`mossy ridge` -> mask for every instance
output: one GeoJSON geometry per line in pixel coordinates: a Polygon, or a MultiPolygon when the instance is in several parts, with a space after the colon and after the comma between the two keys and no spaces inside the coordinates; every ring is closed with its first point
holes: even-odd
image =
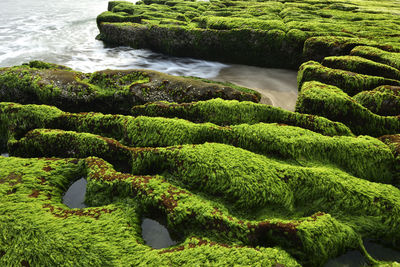
{"type": "Polygon", "coordinates": [[[377,76],[366,75],[348,71],[339,69],[334,69],[326,67],[319,63],[314,61],[308,61],[300,66],[298,74],[298,85],[300,90],[304,82],[311,81],[317,81],[338,87],[346,93],[351,96],[353,96],[358,93],[362,91],[371,90],[379,86],[386,85],[400,86],[400,81],[377,76]]]}
{"type": "MultiPolygon", "coordinates": [[[[320,264],[329,258],[340,253],[346,248],[358,246],[358,235],[346,223],[356,228],[358,232],[368,236],[372,235],[395,240],[399,238],[395,233],[398,209],[395,205],[400,196],[396,188],[386,185],[372,184],[332,169],[319,167],[307,168],[299,172],[298,168],[287,168],[287,165],[278,167],[280,163],[276,162],[275,168],[280,168],[285,181],[295,193],[297,203],[296,207],[305,206],[300,212],[308,213],[322,208],[333,211],[339,217],[347,218],[344,224],[327,214],[317,213],[310,217],[289,220],[280,218],[257,221],[249,221],[234,217],[223,207],[213,202],[209,202],[179,187],[167,184],[162,176],[135,176],[115,172],[109,164],[97,158],[91,158],[86,160],[88,168],[88,201],[96,205],[110,201],[116,201],[115,195],[122,197],[132,195],[138,196],[140,202],[146,206],[157,206],[165,212],[170,223],[179,227],[180,223],[187,226],[187,222],[195,222],[202,229],[210,229],[214,235],[219,235],[230,229],[231,235],[248,244],[260,244],[272,242],[282,246],[305,262],[313,264],[320,264]],[[360,213],[372,214],[385,217],[387,208],[391,208],[393,219],[387,219],[383,227],[381,220],[377,222],[372,219],[364,224],[352,224],[347,221],[349,216],[342,213],[347,212],[355,217],[360,213]],[[357,202],[361,206],[353,206],[357,202]],[[337,191],[330,190],[335,187],[337,191]],[[319,234],[323,231],[324,235],[319,234]]],[[[216,144],[206,144],[194,147],[190,145],[174,149],[152,149],[156,157],[159,152],[170,153],[176,153],[184,155],[191,161],[191,150],[197,155],[196,149],[212,150],[207,153],[213,156],[216,144]]],[[[264,156],[250,155],[245,156],[248,152],[224,145],[218,145],[220,150],[233,150],[227,154],[233,157],[238,153],[246,153],[239,157],[244,161],[251,161],[264,156]]],[[[260,169],[267,170],[266,166],[259,166],[260,169]]],[[[258,166],[260,161],[256,160],[258,166]]]]}
{"type": "Polygon", "coordinates": [[[278,248],[260,248],[256,250],[249,247],[229,246],[199,238],[189,238],[176,249],[154,250],[145,245],[140,235],[140,220],[142,209],[137,202],[127,198],[118,200],[111,204],[94,208],[76,209],[70,209],[61,203],[62,194],[70,183],[85,172],[91,173],[90,159],[83,160],[73,159],[25,159],[10,157],[12,158],[0,158],[1,173],[0,194],[0,213],[8,215],[0,217],[0,226],[1,236],[0,249],[1,253],[0,262],[6,265],[13,264],[27,264],[32,266],[55,265],[67,266],[72,265],[85,265],[102,266],[107,265],[122,266],[129,262],[133,264],[147,264],[163,266],[173,265],[208,264],[251,264],[261,262],[266,266],[277,264],[299,266],[289,254],[278,248]],[[201,258],[192,256],[201,253],[201,258]],[[211,257],[216,253],[220,258],[211,257]],[[16,183],[14,177],[18,177],[16,183]],[[101,233],[97,232],[101,228],[101,233]]]}
{"type": "Polygon", "coordinates": [[[372,112],[358,103],[338,87],[315,81],[306,82],[302,85],[296,105],[296,111],[302,113],[307,113],[322,116],[334,121],[342,122],[352,130],[352,132],[358,135],[366,134],[377,137],[390,134],[395,134],[400,132],[400,121],[398,116],[380,116],[372,112]]]}
{"type": "Polygon", "coordinates": [[[180,56],[189,56],[262,66],[294,68],[306,59],[316,59],[311,51],[316,51],[319,59],[329,55],[340,55],[344,50],[346,54],[357,45],[372,45],[394,51],[400,51],[398,31],[400,27],[396,22],[397,16],[396,11],[400,11],[395,1],[353,1],[346,3],[339,1],[320,2],[306,0],[301,3],[281,1],[140,1],[135,5],[129,2],[111,1],[107,11],[99,15],[97,20],[100,31],[99,38],[108,42],[127,45],[140,48],[146,47],[162,52],[180,56]],[[318,51],[314,48],[319,46],[313,37],[326,43],[321,45],[326,48],[318,51]],[[242,35],[241,42],[236,36],[238,32],[242,35]],[[345,37],[340,43],[335,42],[345,37]],[[234,51],[242,51],[242,55],[234,51]],[[269,43],[263,43],[266,38],[269,43]],[[253,54],[250,50],[258,52],[253,54]],[[378,4],[380,9],[375,9],[378,4]]]}
{"type": "Polygon", "coordinates": [[[25,104],[51,104],[69,111],[97,111],[127,114],[133,105],[162,100],[178,102],[187,102],[218,97],[229,99],[245,100],[257,102],[260,100],[260,95],[254,91],[237,86],[233,88],[224,84],[205,82],[195,79],[173,76],[150,70],[106,70],[87,74],[71,70],[62,66],[49,63],[35,61],[26,65],[0,69],[0,96],[3,101],[13,101],[25,104]]]}
{"type": "Polygon", "coordinates": [[[363,57],[384,64],[391,66],[396,69],[400,70],[400,51],[398,51],[392,52],[383,50],[375,47],[363,46],[358,46],[353,49],[352,49],[350,53],[351,55],[363,57]]]}
{"type": "Polygon", "coordinates": [[[400,115],[400,87],[390,86],[381,86],[371,91],[364,91],[354,96],[353,99],[374,113],[383,116],[396,116],[400,115]]]}
{"type": "Polygon", "coordinates": [[[138,116],[142,115],[146,116],[163,117],[176,117],[195,122],[210,122],[221,126],[241,124],[243,123],[250,124],[255,124],[260,122],[271,123],[279,123],[296,126],[314,131],[329,136],[345,135],[352,136],[351,131],[347,127],[340,123],[330,121],[322,117],[292,112],[281,109],[281,108],[244,101],[240,102],[233,100],[212,99],[212,100],[194,102],[181,104],[165,102],[166,101],[150,103],[143,105],[134,106],[131,111],[132,116],[138,116]]]}
{"type": "MultiPolygon", "coordinates": [[[[397,177],[394,178],[400,181],[400,134],[395,134],[397,135],[386,135],[379,137],[380,140],[388,145],[391,149],[396,159],[397,163],[396,168],[395,166],[396,170],[397,177]]],[[[400,182],[396,185],[399,187],[400,187],[400,182]]]]}
{"type": "Polygon", "coordinates": [[[355,56],[336,56],[334,57],[325,57],[322,62],[322,65],[328,67],[332,69],[338,69],[350,71],[356,73],[374,76],[378,76],[394,80],[400,80],[400,71],[397,69],[385,64],[375,62],[361,57],[355,56]]]}
{"type": "Polygon", "coordinates": [[[12,131],[3,133],[4,137],[9,137],[11,143],[24,135],[27,131],[37,128],[52,128],[91,133],[113,138],[128,146],[149,147],[155,147],[188,144],[201,144],[205,142],[217,142],[237,146],[254,152],[287,160],[294,160],[306,164],[310,161],[337,165],[359,177],[376,181],[391,182],[394,159],[388,148],[376,139],[367,137],[349,137],[345,136],[329,137],[302,128],[281,125],[260,123],[252,125],[243,124],[229,127],[221,127],[211,123],[197,124],[180,119],[154,118],[140,116],[136,117],[117,115],[104,115],[100,113],[77,114],[67,113],[59,114],[57,109],[58,117],[37,125],[35,119],[25,121],[22,129],[14,129],[8,125],[15,125],[14,118],[18,117],[18,112],[16,106],[23,106],[22,115],[28,106],[6,103],[2,103],[2,116],[3,128],[12,131]],[[7,115],[11,110],[11,116],[7,115]]]}
{"type": "MultiPolygon", "coordinates": [[[[214,235],[218,236],[222,235],[243,240],[244,244],[260,245],[271,244],[278,244],[297,257],[304,263],[318,265],[347,247],[358,247],[358,236],[349,226],[340,223],[328,214],[318,213],[308,217],[300,217],[296,219],[287,219],[275,218],[259,221],[251,221],[237,218],[229,213],[225,207],[213,201],[208,201],[179,187],[172,186],[159,176],[131,176],[136,180],[132,182],[126,174],[122,180],[120,174],[109,171],[106,180],[113,184],[117,191],[129,192],[129,188],[133,188],[133,193],[150,206],[158,206],[166,213],[169,223],[179,228],[180,223],[187,229],[190,224],[194,229],[199,227],[204,231],[210,231],[214,235]],[[321,248],[326,246],[330,248],[321,253],[321,248]],[[324,230],[324,236],[317,233],[324,230]],[[309,257],[315,253],[316,257],[309,257]],[[164,195],[167,190],[169,194],[164,195]],[[161,186],[164,190],[160,191],[161,186]]],[[[95,196],[102,191],[110,197],[112,196],[111,189],[107,190],[101,186],[97,186],[95,196]]],[[[103,168],[110,169],[108,165],[96,163],[97,173],[105,173],[103,168]]],[[[91,175],[96,178],[96,172],[91,175]]]]}
{"type": "MultiPolygon", "coordinates": [[[[333,188],[337,188],[341,183],[344,191],[348,179],[356,179],[332,166],[313,165],[309,167],[305,167],[292,163],[278,160],[227,145],[214,143],[206,143],[202,145],[187,145],[162,148],[132,148],[124,146],[113,140],[85,133],[64,132],[59,130],[37,129],[18,142],[14,143],[10,152],[13,154],[31,156],[35,155],[44,156],[55,156],[67,151],[79,151],[74,154],[78,157],[95,156],[100,156],[110,153],[120,153],[125,151],[125,155],[118,160],[132,162],[131,169],[136,175],[160,174],[176,185],[187,188],[196,193],[204,192],[210,195],[216,194],[222,198],[227,198],[230,205],[246,211],[250,208],[263,207],[266,200],[271,205],[277,205],[289,212],[294,209],[294,201],[299,201],[306,206],[313,206],[309,200],[314,197],[326,197],[326,193],[315,188],[313,194],[305,193],[299,198],[291,193],[287,195],[289,191],[300,192],[304,189],[297,188],[299,182],[313,188],[312,183],[317,183],[325,184],[325,189],[332,188],[325,183],[331,183],[320,177],[333,177],[340,176],[342,181],[336,184],[333,188]],[[230,197],[242,190],[249,190],[245,184],[256,184],[263,188],[261,193],[257,193],[257,188],[251,190],[238,196],[230,197]],[[297,184],[287,189],[285,183],[291,185],[291,181],[297,184]],[[258,179],[258,182],[251,183],[248,181],[258,179]],[[275,193],[279,194],[279,197],[273,198],[275,193]],[[277,179],[272,183],[268,179],[277,179]],[[70,140],[67,144],[64,140],[70,140]],[[243,196],[247,199],[242,201],[243,196]]],[[[322,207],[336,208],[334,204],[326,204],[322,207]]],[[[121,174],[121,179],[126,176],[121,174]]]]}
{"type": "MultiPolygon", "coordinates": [[[[307,219],[301,218],[293,221],[282,221],[278,223],[274,220],[247,223],[247,227],[251,229],[250,242],[276,242],[298,257],[302,258],[304,262],[316,264],[324,257],[331,253],[340,253],[341,249],[334,245],[334,242],[345,243],[349,246],[357,246],[358,238],[346,224],[351,225],[356,231],[364,236],[372,236],[382,238],[393,242],[399,238],[397,229],[399,214],[398,200],[400,196],[400,191],[396,188],[389,185],[374,184],[348,175],[340,171],[333,171],[326,168],[305,168],[303,173],[296,168],[292,171],[286,166],[280,166],[287,172],[282,174],[286,178],[286,182],[294,192],[297,203],[296,207],[305,206],[302,212],[309,213],[315,210],[328,210],[347,223],[341,225],[329,215],[322,213],[317,213],[307,219]],[[298,253],[299,244],[292,239],[298,234],[306,252],[322,257],[319,259],[310,259],[298,253]],[[396,219],[377,219],[376,216],[386,216],[392,214],[396,219]],[[324,236],[330,245],[330,249],[326,249],[325,241],[321,240],[321,236],[324,236]],[[281,230],[288,232],[283,241],[279,234],[281,230]],[[318,234],[318,224],[324,231],[324,235],[318,234]],[[293,243],[297,243],[295,252],[290,249],[293,243]],[[371,214],[366,218],[359,220],[364,213],[371,214]],[[329,233],[341,233],[330,237],[329,233]],[[290,242],[286,243],[286,238],[290,238],[290,242]],[[386,226],[382,226],[382,221],[385,221],[386,226]],[[389,208],[392,213],[386,213],[389,208]],[[272,235],[267,233],[272,230],[272,235]]],[[[200,214],[194,207],[197,195],[188,194],[183,190],[175,187],[167,190],[174,198],[169,199],[162,195],[158,195],[153,178],[140,176],[139,182],[131,183],[136,187],[135,192],[152,197],[154,203],[161,203],[176,223],[178,216],[181,222],[187,221],[175,213],[182,212],[187,219],[192,222],[195,217],[203,224],[205,219],[199,219],[200,214]],[[181,209],[186,200],[191,206],[190,211],[181,209]],[[170,214],[173,210],[175,215],[170,214]]],[[[223,150],[234,150],[227,154],[247,162],[261,156],[252,155],[248,158],[234,155],[246,151],[225,145],[211,144],[195,146],[188,145],[181,147],[146,150],[136,155],[142,158],[136,167],[142,168],[143,161],[147,168],[154,163],[147,160],[153,160],[161,164],[157,157],[166,158],[160,154],[183,154],[190,163],[193,159],[190,150],[196,154],[195,149],[213,149],[218,145],[223,150]]],[[[207,210],[202,198],[201,216],[211,216],[206,221],[207,227],[216,228],[218,233],[223,232],[228,228],[235,236],[235,229],[239,228],[239,232],[243,230],[243,224],[246,225],[246,221],[239,220],[226,214],[226,209],[220,206],[207,210]],[[214,226],[210,225],[209,220],[216,222],[214,226]]],[[[177,158],[177,164],[184,169],[185,161],[177,158]]],[[[206,165],[201,164],[194,169],[207,169],[206,165]]],[[[258,166],[265,171],[270,167],[258,166]]],[[[209,155],[213,155],[216,151],[208,151],[209,155]]],[[[130,184],[129,180],[117,180],[130,184]]],[[[99,187],[98,192],[107,192],[99,187]]],[[[109,180],[114,180],[111,174],[109,180]]],[[[174,177],[182,177],[180,174],[174,177]]],[[[124,193],[127,189],[121,189],[124,193]]],[[[238,237],[243,235],[237,234],[238,237]]],[[[213,164],[209,166],[213,168],[213,164]]]]}
{"type": "Polygon", "coordinates": [[[362,53],[377,54],[386,58],[400,53],[388,52],[373,47],[357,46],[352,51],[350,56],[327,57],[323,59],[322,64],[314,61],[309,61],[301,65],[298,74],[298,84],[301,91],[297,100],[296,111],[323,116],[334,121],[342,122],[349,127],[356,134],[366,134],[378,137],[383,135],[400,133],[399,121],[400,109],[397,88],[400,88],[400,71],[394,67],[393,61],[386,61],[367,56],[364,58],[362,53]],[[317,83],[306,83],[311,81],[317,81],[317,83]],[[365,51],[360,54],[356,51],[365,51]]]}
{"type": "Polygon", "coordinates": [[[367,39],[346,37],[340,36],[317,36],[309,38],[305,41],[303,49],[303,53],[306,59],[320,62],[326,57],[331,56],[335,56],[348,55],[352,49],[358,46],[378,46],[377,42],[367,39]]]}

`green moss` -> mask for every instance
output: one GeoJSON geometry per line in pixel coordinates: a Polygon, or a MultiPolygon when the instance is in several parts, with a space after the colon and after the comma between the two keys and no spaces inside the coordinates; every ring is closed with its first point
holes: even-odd
{"type": "Polygon", "coordinates": [[[339,57],[327,57],[323,59],[322,65],[334,69],[338,69],[350,71],[356,73],[364,74],[368,75],[385,77],[389,79],[400,80],[400,71],[396,69],[385,64],[375,62],[371,60],[366,59],[356,56],[343,56],[339,57]]]}
{"type": "Polygon", "coordinates": [[[0,96],[3,101],[12,101],[21,103],[50,104],[71,111],[98,111],[110,113],[118,113],[127,114],[132,106],[160,100],[179,102],[184,102],[209,99],[216,97],[221,97],[225,99],[233,99],[255,101],[259,101],[260,95],[252,90],[215,83],[202,81],[197,79],[178,77],[149,70],[111,70],[99,71],[92,74],[86,74],[70,70],[62,66],[41,62],[33,62],[28,65],[0,69],[0,96]]]}
{"type": "MultiPolygon", "coordinates": [[[[396,134],[398,135],[386,135],[379,138],[382,142],[386,143],[391,149],[395,157],[398,164],[395,166],[396,170],[397,178],[394,179],[398,179],[396,180],[400,181],[400,134],[396,134]]],[[[400,184],[399,182],[398,187],[400,184]]]]}
{"type": "Polygon", "coordinates": [[[324,57],[338,55],[346,55],[355,47],[361,45],[375,46],[379,44],[374,41],[367,39],[346,37],[340,36],[318,36],[316,37],[312,37],[307,39],[304,45],[303,53],[307,59],[317,61],[323,61],[324,57]]]}
{"type": "Polygon", "coordinates": [[[44,69],[54,69],[69,70],[73,70],[68,67],[65,66],[52,63],[45,62],[41,61],[31,61],[28,63],[22,64],[28,66],[31,68],[44,69]]]}
{"type": "Polygon", "coordinates": [[[383,116],[395,116],[400,115],[400,87],[385,86],[381,86],[371,91],[364,91],[358,94],[353,97],[358,103],[367,108],[374,113],[383,116]]]}
{"type": "MultiPolygon", "coordinates": [[[[271,266],[276,263],[298,266],[295,260],[280,248],[263,248],[257,249],[216,243],[206,238],[189,237],[175,248],[158,250],[154,250],[145,245],[140,235],[140,220],[143,210],[139,201],[129,198],[120,199],[109,205],[79,209],[70,209],[61,203],[62,194],[70,183],[80,177],[84,172],[88,172],[88,194],[92,188],[92,184],[99,180],[92,176],[103,162],[95,157],[84,160],[70,159],[38,159],[2,158],[0,162],[1,169],[0,176],[0,215],[0,239],[1,263],[5,265],[29,264],[34,266],[41,265],[103,265],[122,266],[129,262],[133,264],[147,264],[160,266],[202,264],[249,264],[261,262],[266,266],[271,266]],[[203,257],[194,257],[199,254],[203,257]],[[12,190],[9,195],[7,190],[12,190]],[[213,257],[216,253],[219,257],[213,257]]],[[[111,169],[96,178],[106,178],[108,174],[117,174],[111,169]]],[[[139,177],[125,177],[131,181],[137,181],[139,177]]],[[[106,187],[112,186],[105,180],[100,181],[106,187]]]]}
{"type": "Polygon", "coordinates": [[[397,69],[400,70],[400,53],[390,52],[382,50],[378,48],[371,47],[365,46],[357,46],[351,51],[351,55],[359,56],[385,64],[397,69]]]}
{"type": "Polygon", "coordinates": [[[325,117],[333,121],[341,122],[348,126],[354,134],[366,134],[377,137],[388,134],[395,134],[400,132],[400,122],[396,116],[388,117],[380,116],[373,113],[369,110],[358,103],[339,88],[331,85],[324,84],[319,82],[314,81],[312,82],[305,82],[301,88],[296,105],[296,111],[299,112],[313,114],[325,117]]]}
{"type": "Polygon", "coordinates": [[[1,177],[9,177],[10,182],[0,183],[1,211],[12,214],[12,218],[3,215],[0,225],[3,241],[0,248],[7,252],[1,261],[10,262],[25,260],[35,264],[52,263],[53,259],[82,263],[91,263],[119,265],[128,260],[133,263],[145,261],[149,264],[191,264],[210,262],[214,264],[264,262],[267,267],[276,263],[295,265],[295,261],[280,249],[262,247],[266,245],[278,245],[297,257],[303,264],[318,265],[348,248],[359,247],[359,236],[377,237],[397,242],[400,238],[396,229],[399,218],[399,190],[391,186],[372,183],[354,177],[332,167],[301,167],[279,161],[230,146],[218,144],[193,145],[165,148],[133,150],[136,176],[116,172],[109,164],[98,158],[88,158],[84,160],[28,159],[13,158],[0,160],[1,177]],[[173,248],[153,250],[144,245],[140,237],[140,215],[155,207],[165,214],[170,226],[183,231],[187,239],[173,248]],[[70,182],[80,177],[85,172],[88,180],[86,203],[90,205],[101,205],[97,208],[69,209],[60,203],[62,193],[70,182]],[[273,211],[261,209],[257,217],[250,218],[248,204],[259,205],[264,201],[281,207],[273,211]],[[19,251],[9,254],[9,247],[27,247],[33,242],[42,249],[34,254],[19,251]],[[162,175],[147,175],[148,168],[154,164],[162,175]],[[86,248],[83,252],[88,256],[75,259],[77,246],[86,248]],[[16,228],[30,234],[18,239],[7,239],[17,234],[16,228]],[[15,169],[19,170],[21,184],[15,184],[15,174],[9,175],[15,169]],[[234,255],[231,260],[212,257],[216,255],[234,255]],[[48,234],[56,235],[59,239],[52,238],[50,243],[42,246],[42,242],[49,242],[48,234]],[[10,186],[18,187],[16,191],[7,195],[10,186]],[[9,223],[13,218],[20,218],[15,225],[9,223]],[[263,177],[257,184],[248,181],[263,177]],[[99,226],[103,229],[101,236],[96,230],[99,226]],[[357,220],[358,216],[366,216],[362,222],[357,220]],[[290,196],[292,207],[285,199],[290,196]],[[212,196],[219,191],[218,199],[212,196]],[[30,199],[29,205],[23,199],[30,199]],[[24,208],[24,213],[16,207],[24,208]],[[284,207],[292,209],[285,212],[284,207]],[[246,194],[239,194],[243,189],[246,194]],[[104,254],[109,257],[98,257],[104,254]],[[204,180],[204,174],[209,176],[204,180]]]}
{"type": "Polygon", "coordinates": [[[209,80],[209,79],[202,78],[190,76],[185,76],[185,77],[201,81],[207,83],[215,84],[219,84],[223,86],[230,87],[242,92],[246,93],[255,94],[257,98],[257,101],[253,101],[258,103],[261,98],[261,94],[255,90],[240,86],[237,85],[226,81],[225,82],[209,80]]]}
{"type": "Polygon", "coordinates": [[[384,85],[391,85],[398,86],[400,85],[400,81],[381,77],[361,74],[356,73],[339,69],[334,69],[326,67],[317,62],[313,61],[308,62],[304,63],[300,66],[298,76],[298,81],[299,89],[301,88],[304,82],[311,81],[318,81],[326,84],[333,85],[340,88],[346,93],[351,96],[352,96],[362,91],[371,90],[379,86],[384,85]]]}
{"type": "Polygon", "coordinates": [[[221,126],[241,124],[243,123],[250,124],[255,124],[260,122],[273,123],[280,123],[304,128],[327,135],[352,135],[351,131],[346,126],[333,122],[321,117],[291,112],[272,106],[247,102],[230,101],[219,99],[212,99],[214,100],[200,101],[191,103],[177,104],[164,102],[149,103],[145,105],[132,107],[132,115],[137,116],[141,115],[158,117],[176,117],[181,118],[195,122],[210,122],[221,126]]]}
{"type": "MultiPolygon", "coordinates": [[[[242,124],[237,126],[221,127],[210,123],[202,124],[197,124],[178,119],[121,116],[90,113],[88,114],[63,114],[56,120],[50,121],[47,127],[93,133],[114,138],[129,146],[146,147],[154,147],[187,144],[200,144],[206,142],[217,142],[234,145],[254,152],[283,159],[299,161],[307,165],[306,161],[317,162],[336,165],[347,170],[357,176],[375,181],[391,182],[394,159],[388,148],[375,139],[364,137],[329,137],[296,127],[273,124],[258,123],[253,125],[242,124]]],[[[107,141],[102,140],[102,147],[96,155],[108,158],[117,158],[121,155],[118,151],[109,155],[103,149],[111,144],[106,145],[107,141]]],[[[75,141],[70,140],[71,136],[67,135],[62,142],[56,142],[56,146],[71,142],[79,142],[80,137],[75,141]]],[[[34,134],[27,135],[36,143],[35,138],[41,138],[41,135],[34,134]]],[[[58,137],[57,133],[49,136],[58,137]]],[[[73,148],[70,153],[75,153],[73,148]]],[[[8,146],[12,147],[12,141],[8,146]]],[[[60,149],[58,146],[53,149],[60,149]]],[[[94,149],[97,145],[93,145],[94,149]]]]}
{"type": "Polygon", "coordinates": [[[338,0],[322,2],[307,0],[301,2],[267,1],[188,1],[178,0],[176,1],[141,1],[137,4],[126,2],[112,2],[107,12],[98,16],[98,24],[101,39],[107,42],[132,46],[139,48],[150,48],[165,53],[181,56],[188,56],[239,63],[272,67],[296,68],[305,59],[319,60],[328,55],[344,55],[357,45],[371,45],[394,51],[400,51],[398,32],[399,28],[396,14],[399,10],[397,3],[391,0],[377,2],[353,0],[347,4],[338,0]],[[375,8],[379,3],[379,9],[375,8]]]}

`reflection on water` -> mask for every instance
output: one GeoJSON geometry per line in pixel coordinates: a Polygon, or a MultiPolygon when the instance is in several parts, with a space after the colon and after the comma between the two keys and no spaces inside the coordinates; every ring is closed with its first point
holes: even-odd
{"type": "MultiPolygon", "coordinates": [[[[364,245],[367,251],[371,256],[377,260],[383,261],[400,262],[400,251],[398,251],[388,247],[386,247],[378,243],[368,240],[364,241],[364,245]]],[[[346,253],[338,257],[327,262],[326,267],[351,267],[366,266],[367,262],[364,256],[358,251],[353,250],[346,253]]]]}
{"type": "Polygon", "coordinates": [[[1,156],[5,157],[9,157],[9,153],[1,153],[1,156]]]}
{"type": "Polygon", "coordinates": [[[262,96],[261,103],[274,105],[292,111],[294,111],[297,95],[297,73],[296,71],[280,69],[269,69],[257,67],[241,65],[232,65],[222,69],[214,79],[218,81],[228,81],[241,86],[252,88],[260,92],[262,96]]]}
{"type": "Polygon", "coordinates": [[[169,247],[177,244],[177,242],[173,240],[172,240],[167,228],[163,225],[156,221],[148,218],[144,218],[141,225],[142,231],[142,237],[146,244],[156,249],[159,249],[169,247]]]}
{"type": "Polygon", "coordinates": [[[70,208],[84,208],[87,206],[83,203],[85,199],[85,198],[87,182],[86,179],[82,178],[75,182],[69,187],[67,191],[63,197],[63,203],[69,207],[70,208]]]}
{"type": "Polygon", "coordinates": [[[107,9],[108,0],[82,0],[78,1],[64,0],[53,1],[49,0],[0,0],[0,67],[18,65],[33,60],[40,60],[65,65],[80,71],[89,72],[105,69],[124,69],[137,68],[152,69],[175,75],[194,76],[232,82],[244,86],[255,88],[263,94],[263,102],[269,104],[270,100],[274,105],[293,110],[295,99],[297,95],[295,72],[291,71],[260,68],[238,65],[229,65],[216,62],[186,58],[180,58],[167,56],[144,49],[133,49],[129,47],[109,47],[94,38],[99,33],[96,24],[96,16],[107,9]]]}

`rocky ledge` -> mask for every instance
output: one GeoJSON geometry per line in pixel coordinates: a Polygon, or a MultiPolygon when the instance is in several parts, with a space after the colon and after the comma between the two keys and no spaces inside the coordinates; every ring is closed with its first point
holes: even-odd
{"type": "Polygon", "coordinates": [[[109,43],[131,46],[137,48],[146,48],[172,55],[193,57],[252,65],[271,67],[295,68],[308,59],[320,59],[329,55],[337,55],[348,52],[357,45],[365,45],[382,48],[392,51],[400,51],[400,40],[398,19],[400,8],[396,0],[374,1],[316,1],[312,0],[296,1],[238,1],[218,0],[214,1],[158,0],[146,0],[135,3],[123,1],[113,1],[109,3],[108,10],[98,16],[97,21],[100,32],[99,39],[109,43]]]}
{"type": "MultiPolygon", "coordinates": [[[[231,265],[235,264],[273,266],[319,265],[349,249],[359,249],[371,263],[377,263],[364,248],[361,239],[372,238],[397,247],[400,239],[398,228],[400,221],[400,190],[392,185],[399,183],[396,143],[399,139],[388,137],[381,140],[365,136],[355,137],[348,129],[340,135],[330,136],[302,128],[283,124],[252,121],[248,124],[244,123],[220,126],[206,121],[219,121],[202,115],[202,122],[191,122],[184,119],[95,113],[69,113],[47,105],[26,105],[2,102],[0,106],[1,140],[13,157],[0,159],[0,229],[0,262],[10,264],[54,265],[62,261],[80,265],[122,265],[128,261],[134,264],[144,263],[152,265],[189,265],[196,264],[231,265]],[[141,236],[141,218],[155,215],[165,218],[169,228],[180,233],[182,237],[178,244],[165,249],[153,249],[145,244],[141,236]],[[61,198],[69,184],[85,176],[88,182],[85,202],[88,208],[72,209],[62,204],[61,198]],[[33,246],[38,249],[22,249],[33,246]]],[[[179,114],[185,114],[185,108],[198,108],[207,104],[219,107],[226,105],[238,109],[242,103],[254,111],[265,112],[262,106],[252,106],[251,102],[234,102],[218,99],[186,105],[169,104],[166,109],[178,107],[179,114]]],[[[315,124],[324,123],[346,129],[343,125],[315,116],[315,124]]],[[[307,118],[304,114],[292,113],[292,120],[307,124],[307,118]]],[[[157,104],[150,104],[133,110],[143,112],[157,104]]],[[[287,119],[281,109],[276,118],[287,119]]]]}
{"type": "Polygon", "coordinates": [[[322,63],[311,61],[302,64],[298,74],[299,94],[296,106],[296,111],[322,116],[345,124],[357,135],[364,134],[378,137],[384,135],[400,133],[400,53],[388,52],[377,48],[358,46],[350,51],[349,55],[327,57],[323,59],[322,63]]]}
{"type": "Polygon", "coordinates": [[[174,76],[150,70],[107,70],[90,73],[84,73],[72,70],[64,66],[38,61],[34,61],[24,65],[5,68],[0,68],[0,101],[14,101],[26,104],[48,104],[56,106],[68,111],[95,111],[128,114],[132,106],[157,101],[171,101],[179,103],[211,99],[218,97],[225,99],[247,100],[256,102],[260,101],[260,94],[253,90],[227,83],[214,82],[204,79],[174,76]]]}

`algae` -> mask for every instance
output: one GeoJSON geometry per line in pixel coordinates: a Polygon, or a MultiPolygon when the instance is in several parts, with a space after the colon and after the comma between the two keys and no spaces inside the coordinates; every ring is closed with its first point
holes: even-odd
{"type": "Polygon", "coordinates": [[[108,10],[97,17],[97,22],[100,32],[99,39],[109,43],[128,45],[138,48],[148,48],[161,52],[178,56],[188,56],[237,63],[270,67],[296,68],[307,59],[319,60],[327,56],[348,54],[354,47],[361,45],[373,46],[394,52],[400,50],[398,32],[400,28],[397,19],[399,8],[397,2],[392,0],[378,1],[363,1],[355,0],[344,2],[339,0],[325,1],[304,0],[300,2],[286,1],[182,1],[140,1],[136,4],[120,1],[111,1],[108,10]]]}
{"type": "Polygon", "coordinates": [[[0,69],[0,98],[3,102],[8,101],[13,101],[26,104],[50,104],[69,111],[94,111],[127,114],[133,105],[162,100],[176,102],[186,102],[209,99],[217,97],[228,99],[244,100],[258,102],[261,96],[253,90],[236,86],[234,88],[226,84],[207,82],[191,78],[178,77],[149,70],[107,70],[90,73],[85,73],[74,71],[63,66],[42,62],[35,61],[25,65],[0,69]]]}

